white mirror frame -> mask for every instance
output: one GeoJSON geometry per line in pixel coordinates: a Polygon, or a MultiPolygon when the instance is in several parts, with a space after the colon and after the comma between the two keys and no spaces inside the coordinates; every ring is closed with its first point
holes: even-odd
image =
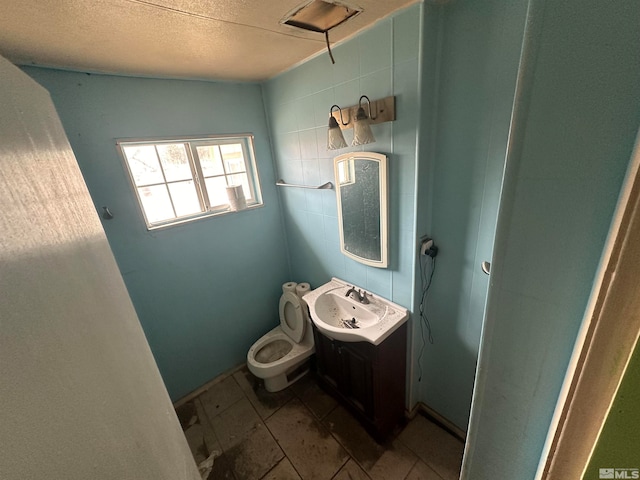
{"type": "Polygon", "coordinates": [[[341,252],[346,256],[354,260],[367,265],[380,268],[387,268],[388,264],[388,221],[387,156],[385,155],[373,152],[350,152],[338,156],[334,158],[334,164],[335,186],[337,202],[338,220],[341,252]],[[373,161],[377,162],[379,167],[380,211],[380,247],[381,251],[380,260],[374,260],[361,257],[350,252],[345,249],[344,233],[343,226],[343,208],[341,197],[341,192],[340,179],[338,169],[339,162],[351,159],[359,159],[373,161]]]}

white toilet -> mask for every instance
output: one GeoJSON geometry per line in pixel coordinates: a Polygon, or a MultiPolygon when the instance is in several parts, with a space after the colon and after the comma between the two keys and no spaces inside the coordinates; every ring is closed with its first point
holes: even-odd
{"type": "Polygon", "coordinates": [[[280,325],[271,330],[254,343],[247,354],[247,365],[249,369],[255,376],[264,380],[266,390],[270,392],[276,392],[284,389],[302,377],[309,369],[309,358],[315,351],[314,346],[313,331],[308,313],[308,308],[301,296],[309,291],[309,285],[290,282],[283,285],[283,294],[280,299],[279,306],[280,325]]]}

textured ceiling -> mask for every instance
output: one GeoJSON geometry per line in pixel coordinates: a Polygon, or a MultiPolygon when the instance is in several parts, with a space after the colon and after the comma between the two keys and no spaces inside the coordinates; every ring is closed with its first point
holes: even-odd
{"type": "MultiPolygon", "coordinates": [[[[282,17],[306,1],[302,0],[4,0],[0,17],[0,54],[19,65],[42,65],[83,71],[166,77],[241,80],[262,80],[273,76],[326,48],[322,34],[303,31],[279,22],[282,17]]],[[[330,32],[331,43],[342,40],[398,9],[413,3],[418,0],[357,0],[349,4],[363,8],[363,12],[330,32]]]]}

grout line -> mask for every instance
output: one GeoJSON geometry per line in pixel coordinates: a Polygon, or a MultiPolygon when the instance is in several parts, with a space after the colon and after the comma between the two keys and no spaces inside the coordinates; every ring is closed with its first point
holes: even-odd
{"type": "MultiPolygon", "coordinates": [[[[283,451],[283,458],[279,461],[272,467],[261,477],[260,478],[261,480],[265,478],[286,459],[287,460],[289,459],[283,451]]],[[[290,460],[289,463],[291,463],[290,460]]]]}
{"type": "MultiPolygon", "coordinates": [[[[358,464],[353,457],[350,456],[347,451],[347,458],[344,463],[340,466],[336,472],[331,478],[331,480],[334,480],[342,470],[349,461],[351,459],[353,459],[354,460],[356,464],[358,464]]],[[[350,474],[348,474],[349,476],[349,478],[351,478],[350,474]]],[[[366,476],[369,478],[370,478],[368,475],[366,476]]]]}
{"type": "Polygon", "coordinates": [[[411,466],[409,470],[402,480],[407,480],[409,476],[412,472],[418,463],[418,462],[422,460],[413,452],[416,457],[415,461],[414,462],[411,466]]]}
{"type": "MultiPolygon", "coordinates": [[[[244,399],[248,401],[260,421],[270,436],[276,443],[283,457],[264,474],[261,479],[265,478],[279,465],[286,459],[299,477],[303,478],[293,462],[267,424],[267,419],[272,417],[277,412],[285,406],[296,400],[301,404],[308,415],[324,429],[328,432],[330,436],[346,453],[346,458],[331,478],[334,480],[351,459],[370,480],[370,472],[352,455],[344,442],[330,429],[327,419],[341,406],[338,402],[325,414],[320,419],[303,400],[302,396],[317,384],[315,377],[309,379],[313,382],[298,392],[289,386],[292,395],[266,418],[261,417],[256,406],[251,400],[250,396],[252,391],[243,389],[238,378],[234,375],[240,370],[236,368],[233,372],[219,377],[210,383],[215,384],[231,376],[242,394],[240,398],[221,411],[217,412],[215,416],[219,416],[233,406],[244,399]]],[[[225,456],[226,454],[215,431],[211,417],[204,408],[204,404],[199,395],[192,399],[196,406],[196,412],[200,414],[199,421],[208,427],[221,449],[221,456],[225,456]]],[[[416,457],[403,479],[407,479],[409,474],[414,470],[420,461],[432,471],[438,479],[444,479],[429,463],[400,439],[398,434],[390,444],[397,441],[416,457]]],[[[420,408],[418,413],[424,416],[426,420],[441,428],[437,421],[425,415],[424,410],[420,408]]],[[[232,473],[235,477],[235,472],[230,465],[232,473]]],[[[390,448],[383,447],[387,452],[390,448]]],[[[256,400],[260,401],[256,394],[256,400]]],[[[251,382],[247,383],[251,386],[251,382]]]]}

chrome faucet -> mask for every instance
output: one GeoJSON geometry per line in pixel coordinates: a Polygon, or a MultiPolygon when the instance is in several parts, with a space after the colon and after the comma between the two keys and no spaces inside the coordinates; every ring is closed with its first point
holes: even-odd
{"type": "Polygon", "coordinates": [[[367,292],[362,290],[358,291],[355,287],[352,286],[352,287],[348,289],[345,295],[345,297],[349,297],[357,301],[362,304],[369,304],[370,302],[368,297],[367,296],[367,292]]]}

